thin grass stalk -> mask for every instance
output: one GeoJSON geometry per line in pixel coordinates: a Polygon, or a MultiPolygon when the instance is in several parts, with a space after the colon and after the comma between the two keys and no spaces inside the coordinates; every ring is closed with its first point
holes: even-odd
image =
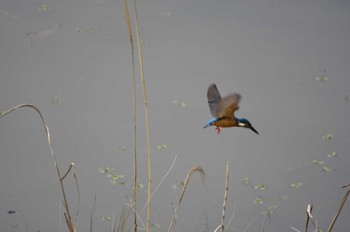
{"type": "Polygon", "coordinates": [[[147,142],[147,148],[148,170],[148,188],[147,209],[147,224],[146,231],[148,232],[150,231],[150,227],[151,205],[151,196],[152,190],[151,192],[152,174],[151,156],[150,152],[151,150],[150,146],[149,125],[148,107],[147,98],[147,94],[144,75],[144,68],[142,54],[141,42],[138,21],[139,23],[138,17],[137,4],[137,0],[134,0],[135,21],[138,50],[139,63],[140,67],[140,72],[142,84],[144,101],[145,111],[146,136],[147,142]]]}
{"type": "MultiPolygon", "coordinates": [[[[350,193],[350,187],[348,191],[347,191],[340,204],[332,221],[327,231],[327,232],[331,232],[334,225],[344,205],[350,193]]],[[[347,185],[342,188],[344,188],[350,186],[348,185],[347,185]]]]}
{"type": "Polygon", "coordinates": [[[93,232],[93,219],[95,210],[96,202],[96,190],[94,194],[93,206],[90,216],[90,230],[88,231],[93,232]]]}
{"type": "Polygon", "coordinates": [[[221,227],[221,232],[224,232],[225,228],[224,226],[225,214],[226,206],[227,202],[228,190],[229,171],[229,163],[227,160],[226,167],[226,175],[225,188],[224,199],[222,212],[221,227]]]}
{"type": "Polygon", "coordinates": [[[261,231],[259,232],[264,232],[264,227],[266,222],[267,214],[265,214],[263,222],[261,227],[261,231]]]}
{"type": "MultiPolygon", "coordinates": [[[[177,155],[175,155],[175,157],[173,161],[173,162],[170,167],[166,173],[162,178],[158,184],[156,186],[153,191],[151,195],[151,200],[152,198],[156,192],[157,190],[163,182],[167,176],[168,176],[174,165],[177,159],[177,155]]],[[[146,203],[141,211],[140,215],[142,215],[143,212],[147,205],[147,203],[146,203]]]]}
{"type": "Polygon", "coordinates": [[[193,166],[187,174],[185,179],[180,197],[176,206],[173,210],[173,215],[172,220],[169,226],[168,231],[169,232],[171,232],[176,224],[177,214],[178,209],[181,203],[185,193],[190,179],[193,173],[198,172],[200,173],[203,183],[205,182],[205,173],[203,169],[199,166],[193,166]]]}
{"type": "Polygon", "coordinates": [[[45,122],[45,121],[40,111],[36,106],[29,104],[20,104],[0,114],[0,118],[1,118],[6,115],[13,111],[14,111],[20,108],[24,108],[26,107],[34,109],[39,115],[47,136],[48,143],[51,155],[53,159],[55,168],[57,173],[63,197],[63,201],[65,209],[66,210],[65,217],[68,228],[70,232],[76,232],[76,229],[70,213],[67,197],[66,196],[62,178],[60,172],[56,158],[53,151],[49,129],[45,122]]]}
{"type": "Polygon", "coordinates": [[[124,10],[129,36],[131,49],[132,61],[131,59],[132,65],[132,69],[133,91],[133,126],[134,148],[134,182],[133,197],[134,219],[134,232],[137,232],[137,217],[136,213],[137,189],[137,148],[136,131],[137,133],[136,126],[136,88],[135,67],[135,63],[133,38],[131,25],[131,21],[129,13],[128,0],[124,0],[124,10]]]}

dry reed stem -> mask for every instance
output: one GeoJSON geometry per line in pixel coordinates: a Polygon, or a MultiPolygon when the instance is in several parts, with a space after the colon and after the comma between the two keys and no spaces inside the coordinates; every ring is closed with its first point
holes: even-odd
{"type": "Polygon", "coordinates": [[[193,173],[198,172],[199,172],[200,175],[203,183],[205,183],[205,173],[203,169],[199,166],[193,166],[187,174],[186,178],[185,178],[181,194],[177,204],[173,211],[173,215],[172,220],[169,226],[168,231],[168,232],[172,231],[175,225],[177,217],[177,212],[179,207],[181,203],[187,188],[189,180],[193,173]]]}
{"type": "Polygon", "coordinates": [[[96,190],[94,196],[93,206],[90,216],[90,232],[93,232],[93,219],[95,210],[96,200],[96,190]]]}
{"type": "Polygon", "coordinates": [[[130,14],[129,16],[128,0],[124,0],[124,10],[129,36],[131,49],[132,61],[131,59],[132,65],[132,69],[133,91],[133,124],[134,150],[134,185],[133,196],[134,218],[134,232],[137,232],[137,218],[136,214],[137,188],[137,153],[136,126],[136,87],[135,68],[135,64],[134,49],[132,32],[130,14]]]}
{"type": "MultiPolygon", "coordinates": [[[[165,179],[169,174],[171,170],[172,170],[175,163],[177,159],[177,155],[175,155],[175,157],[170,167],[166,173],[162,178],[161,180],[154,189],[151,195],[151,199],[165,179]]],[[[147,203],[146,203],[141,211],[140,215],[141,213],[141,216],[143,212],[147,205],[147,203]]]]}
{"type": "Polygon", "coordinates": [[[221,232],[224,232],[225,228],[224,226],[225,214],[226,206],[227,202],[228,188],[229,172],[229,163],[227,160],[226,167],[226,175],[225,188],[224,199],[222,212],[221,227],[221,232]]]}
{"type": "Polygon", "coordinates": [[[140,69],[140,73],[141,77],[143,92],[145,111],[145,121],[146,129],[147,149],[148,171],[148,184],[147,213],[147,224],[146,231],[149,232],[150,230],[150,218],[151,214],[150,207],[151,199],[150,201],[151,195],[151,187],[152,173],[151,156],[150,152],[151,150],[150,145],[149,124],[149,116],[148,111],[147,94],[145,81],[144,74],[144,68],[142,55],[142,51],[140,35],[139,30],[138,20],[137,1],[135,0],[134,1],[135,24],[137,42],[138,48],[138,53],[140,69]]]}
{"type": "MultiPolygon", "coordinates": [[[[331,232],[336,221],[346,201],[350,193],[350,187],[349,189],[344,196],[340,204],[332,221],[327,231],[327,232],[331,232]]],[[[343,186],[343,188],[349,187],[350,185],[350,184],[343,186]]]]}
{"type": "Polygon", "coordinates": [[[60,172],[56,158],[52,147],[50,134],[48,126],[47,126],[43,117],[39,109],[35,106],[31,104],[20,104],[0,114],[0,118],[20,108],[26,108],[26,107],[34,109],[39,115],[47,136],[47,139],[51,155],[53,159],[55,168],[57,173],[63,197],[63,201],[66,212],[64,214],[68,228],[70,232],[76,232],[76,228],[70,213],[67,197],[66,196],[62,178],[60,172]]]}

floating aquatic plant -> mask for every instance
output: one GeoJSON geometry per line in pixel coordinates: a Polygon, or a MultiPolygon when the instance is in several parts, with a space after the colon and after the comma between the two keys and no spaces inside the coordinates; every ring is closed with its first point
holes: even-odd
{"type": "Polygon", "coordinates": [[[254,204],[260,204],[264,203],[264,198],[260,197],[256,197],[253,201],[254,204]]]}
{"type": "Polygon", "coordinates": [[[268,216],[270,217],[270,215],[271,217],[275,209],[279,208],[278,207],[277,205],[268,205],[266,206],[267,210],[268,211],[264,211],[263,214],[263,215],[268,216]]]}
{"type": "Polygon", "coordinates": [[[113,184],[113,185],[118,184],[123,185],[126,183],[121,180],[124,178],[124,175],[120,175],[116,173],[116,169],[114,168],[104,167],[106,168],[98,168],[98,170],[101,174],[105,174],[106,178],[108,178],[109,182],[113,184]]]}
{"type": "Polygon", "coordinates": [[[327,155],[329,158],[333,158],[337,157],[337,153],[336,152],[332,152],[327,155]]]}
{"type": "Polygon", "coordinates": [[[240,180],[241,184],[248,185],[249,185],[250,181],[250,178],[246,177],[242,178],[240,178],[240,180]]]}
{"type": "Polygon", "coordinates": [[[173,100],[172,102],[175,104],[176,104],[180,107],[184,108],[188,106],[187,105],[184,101],[173,100]]]}
{"type": "Polygon", "coordinates": [[[325,162],[320,160],[315,159],[311,161],[313,162],[312,163],[319,165],[321,165],[325,164],[325,162]]]}
{"type": "Polygon", "coordinates": [[[118,146],[118,149],[124,152],[125,151],[127,151],[127,147],[125,146],[118,146]]]}
{"type": "Polygon", "coordinates": [[[80,27],[76,27],[75,30],[76,32],[81,33],[85,32],[94,33],[99,31],[99,29],[94,27],[86,27],[82,28],[80,27]]]}
{"type": "Polygon", "coordinates": [[[39,12],[45,12],[49,10],[50,8],[45,4],[40,4],[37,9],[39,12]]]}
{"type": "Polygon", "coordinates": [[[62,101],[61,100],[58,96],[53,96],[51,102],[51,104],[56,105],[60,105],[62,101]]]}
{"type": "Polygon", "coordinates": [[[102,221],[107,222],[111,221],[113,219],[109,216],[103,216],[101,219],[102,221]]]}
{"type": "Polygon", "coordinates": [[[290,187],[294,188],[299,189],[303,187],[303,183],[301,182],[294,182],[290,184],[290,187]]]}
{"type": "Polygon", "coordinates": [[[315,80],[320,81],[322,81],[323,82],[328,80],[328,77],[324,76],[318,76],[320,77],[315,77],[315,80]]]}
{"type": "Polygon", "coordinates": [[[168,149],[168,145],[166,144],[161,144],[157,146],[156,149],[162,151],[167,150],[168,149]]]}
{"type": "Polygon", "coordinates": [[[266,188],[266,186],[262,184],[260,184],[252,186],[252,188],[260,190],[265,190],[266,188]]]}
{"type": "Polygon", "coordinates": [[[325,165],[323,166],[322,167],[322,171],[326,172],[330,172],[334,170],[330,168],[326,165],[325,165]]]}
{"type": "Polygon", "coordinates": [[[327,134],[323,136],[322,137],[323,140],[333,140],[334,139],[334,135],[330,133],[328,134],[327,134]]]}

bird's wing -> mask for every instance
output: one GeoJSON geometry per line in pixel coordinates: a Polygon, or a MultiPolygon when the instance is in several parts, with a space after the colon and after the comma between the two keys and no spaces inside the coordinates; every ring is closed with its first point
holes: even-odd
{"type": "Polygon", "coordinates": [[[207,94],[208,102],[210,110],[211,113],[213,117],[216,117],[216,111],[217,113],[216,107],[217,109],[217,105],[222,99],[222,98],[217,88],[216,84],[212,83],[208,88],[207,94]]]}
{"type": "Polygon", "coordinates": [[[230,118],[234,117],[234,112],[239,109],[238,103],[239,104],[241,97],[241,95],[236,93],[235,93],[224,97],[217,105],[216,108],[216,114],[215,114],[217,118],[230,118]]]}

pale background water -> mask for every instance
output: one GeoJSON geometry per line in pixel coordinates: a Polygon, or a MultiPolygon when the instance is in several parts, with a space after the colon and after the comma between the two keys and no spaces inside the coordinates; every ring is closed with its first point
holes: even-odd
{"type": "MultiPolygon", "coordinates": [[[[293,231],[290,226],[304,231],[307,204],[314,204],[314,214],[321,229],[326,230],[346,190],[340,187],[350,182],[350,101],[345,99],[350,93],[350,0],[313,0],[305,1],[279,0],[220,0],[164,1],[150,0],[138,2],[141,35],[150,113],[150,127],[153,167],[153,180],[156,184],[168,170],[176,155],[176,163],[152,200],[152,222],[161,226],[153,231],[166,231],[171,219],[173,203],[177,201],[180,190],[174,191],[173,184],[182,181],[192,166],[199,165],[207,172],[206,186],[202,184],[198,173],[193,176],[179,212],[175,231],[205,231],[206,214],[211,232],[219,225],[224,191],[226,161],[230,161],[230,182],[226,217],[228,221],[235,206],[235,215],[228,231],[242,231],[253,220],[247,231],[259,231],[264,218],[263,213],[271,205],[278,207],[266,223],[265,231],[293,231]],[[248,118],[261,135],[239,128],[223,129],[219,136],[213,128],[201,129],[211,117],[206,100],[206,89],[211,82],[216,82],[222,95],[238,91],[243,97],[237,116],[248,118]],[[321,171],[322,165],[313,164],[313,160],[323,161],[332,171],[321,171]],[[304,185],[299,190],[289,185],[299,181],[304,185]],[[261,205],[252,203],[257,196],[265,199],[261,205]],[[179,107],[172,100],[184,101],[188,107],[179,107]],[[335,137],[331,140],[323,140],[322,136],[331,133],[335,137]],[[159,144],[168,144],[165,151],[155,149],[159,144]],[[250,177],[249,185],[242,184],[240,178],[250,177]],[[259,184],[266,186],[265,191],[250,187],[259,184]],[[332,151],[339,155],[333,159],[326,156],[332,151]],[[325,82],[316,79],[322,76],[329,77],[325,82]]],[[[0,110],[4,111],[18,104],[31,103],[39,107],[51,131],[53,147],[63,172],[72,161],[76,164],[81,197],[78,231],[87,231],[95,192],[97,197],[93,231],[109,231],[111,222],[101,218],[115,215],[119,219],[125,196],[132,196],[133,154],[132,88],[130,48],[128,34],[123,15],[123,2],[106,0],[41,1],[35,0],[1,0],[0,5],[0,110]],[[116,168],[116,173],[124,176],[125,185],[112,185],[97,169],[106,167],[116,168]]],[[[60,190],[44,132],[38,116],[32,109],[21,109],[0,119],[0,231],[60,231],[60,190]],[[8,214],[8,210],[15,210],[17,214],[8,214]]],[[[146,146],[142,89],[137,75],[138,148],[139,180],[147,188],[146,146]]],[[[350,204],[348,200],[333,231],[349,231],[350,204]]],[[[75,187],[71,178],[65,183],[72,209],[76,208],[77,199],[75,187]]],[[[139,212],[144,204],[147,193],[145,189],[139,191],[139,212]]],[[[68,230],[62,218],[62,231],[68,230]]],[[[146,211],[140,216],[146,222],[146,211]]]]}

